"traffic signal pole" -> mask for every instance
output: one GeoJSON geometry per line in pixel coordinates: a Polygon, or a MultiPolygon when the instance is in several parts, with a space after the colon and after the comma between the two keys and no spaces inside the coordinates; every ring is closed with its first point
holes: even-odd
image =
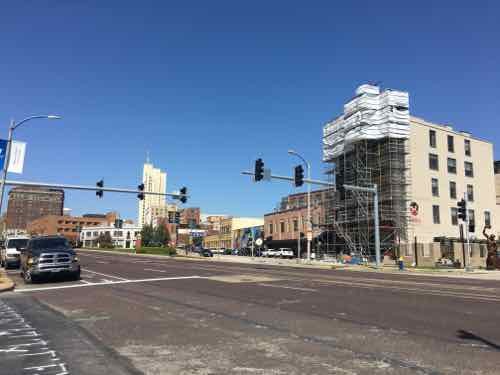
{"type": "MultiPolygon", "coordinates": [[[[309,184],[323,186],[331,187],[335,187],[335,184],[329,182],[307,178],[308,179],[304,179],[304,182],[309,184]]],[[[295,181],[294,177],[284,176],[280,175],[276,175],[270,174],[270,179],[280,180],[293,182],[295,181]]],[[[254,172],[247,171],[243,171],[242,174],[244,175],[255,176],[254,172]]]]}
{"type": "Polygon", "coordinates": [[[185,196],[181,193],[165,193],[151,192],[139,190],[131,189],[118,188],[106,187],[90,186],[74,185],[54,183],[30,182],[26,181],[6,180],[4,185],[14,186],[37,187],[55,188],[68,189],[78,190],[99,191],[105,191],[119,193],[142,194],[154,195],[161,196],[168,196],[172,197],[176,199],[180,199],[185,196]]]}
{"type": "MultiPolygon", "coordinates": [[[[467,255],[465,259],[464,257],[464,262],[465,270],[468,271],[472,271],[471,265],[470,264],[471,246],[469,237],[470,237],[469,231],[470,225],[470,216],[468,212],[466,212],[466,228],[465,233],[466,231],[467,251],[467,255]]],[[[464,199],[466,203],[466,208],[468,202],[467,198],[467,193],[464,193],[464,199]]]]}

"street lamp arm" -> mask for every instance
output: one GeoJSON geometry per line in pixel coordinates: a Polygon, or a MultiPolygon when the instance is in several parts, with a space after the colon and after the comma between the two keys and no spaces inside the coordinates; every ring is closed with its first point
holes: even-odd
{"type": "Polygon", "coordinates": [[[13,130],[14,130],[24,123],[33,119],[58,119],[62,118],[60,116],[50,115],[35,115],[37,116],[32,116],[28,117],[17,123],[13,122],[11,126],[9,127],[13,130]]]}

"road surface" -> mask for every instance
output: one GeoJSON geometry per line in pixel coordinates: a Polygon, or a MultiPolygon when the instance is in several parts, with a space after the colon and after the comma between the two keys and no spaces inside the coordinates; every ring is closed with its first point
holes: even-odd
{"type": "Polygon", "coordinates": [[[16,291],[0,295],[0,374],[298,374],[500,374],[500,281],[471,280],[335,270],[305,269],[200,260],[157,258],[79,251],[83,267],[82,280],[77,282],[57,281],[42,284],[24,285],[17,271],[8,271],[17,283],[16,291]]]}

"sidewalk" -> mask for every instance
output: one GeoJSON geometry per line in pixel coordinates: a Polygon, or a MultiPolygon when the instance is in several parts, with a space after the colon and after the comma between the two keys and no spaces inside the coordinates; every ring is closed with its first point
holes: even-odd
{"type": "Polygon", "coordinates": [[[13,281],[9,278],[7,274],[3,268],[0,268],[0,293],[2,292],[9,291],[13,290],[15,285],[13,281]]]}

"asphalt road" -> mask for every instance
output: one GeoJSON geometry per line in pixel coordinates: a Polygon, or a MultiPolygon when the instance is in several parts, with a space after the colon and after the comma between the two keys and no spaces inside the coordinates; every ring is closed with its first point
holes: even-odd
{"type": "Polygon", "coordinates": [[[24,285],[17,272],[10,271],[17,284],[16,291],[0,295],[0,374],[223,374],[500,374],[500,281],[381,274],[334,270],[307,269],[220,262],[211,260],[161,259],[80,251],[83,268],[82,280],[78,282],[54,281],[42,284],[24,285]]]}

